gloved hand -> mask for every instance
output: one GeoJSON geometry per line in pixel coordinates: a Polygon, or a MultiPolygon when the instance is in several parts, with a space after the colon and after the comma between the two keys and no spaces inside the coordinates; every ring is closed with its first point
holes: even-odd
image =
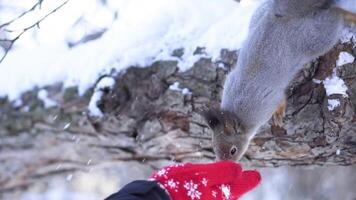
{"type": "Polygon", "coordinates": [[[151,180],[155,180],[159,182],[169,194],[172,200],[235,200],[258,185],[261,179],[259,172],[255,171],[242,171],[242,170],[239,164],[229,161],[219,161],[219,162],[208,164],[193,164],[189,163],[185,164],[179,164],[168,166],[156,172],[151,176],[151,180]]]}

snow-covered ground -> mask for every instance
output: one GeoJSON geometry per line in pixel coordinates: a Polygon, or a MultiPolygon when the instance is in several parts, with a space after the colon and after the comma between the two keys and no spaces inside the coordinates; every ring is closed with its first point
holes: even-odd
{"type": "MultiPolygon", "coordinates": [[[[102,4],[100,0],[70,0],[66,5],[43,21],[40,26],[29,31],[16,42],[14,48],[0,65],[2,73],[0,75],[0,96],[7,96],[13,101],[23,92],[36,86],[40,87],[57,82],[64,82],[65,86],[79,85],[80,94],[95,83],[100,74],[108,73],[113,69],[120,71],[130,66],[146,66],[157,60],[179,60],[180,70],[185,70],[201,57],[206,56],[217,59],[222,48],[239,49],[247,34],[248,24],[253,11],[262,2],[258,0],[244,0],[240,4],[233,0],[152,0],[148,1],[136,0],[108,0],[106,5],[102,4]],[[105,32],[101,38],[69,48],[68,43],[72,44],[81,40],[84,36],[97,32],[105,32]],[[184,48],[184,55],[180,58],[170,56],[174,49],[184,48]],[[197,47],[205,47],[205,55],[192,55],[197,47]]],[[[6,29],[16,31],[7,33],[7,37],[13,38],[24,28],[30,25],[65,1],[45,0],[41,8],[34,11],[17,21],[6,29]]],[[[34,0],[18,1],[4,0],[0,3],[5,6],[0,13],[0,22],[6,22],[29,8],[38,1],[34,0]]]]}

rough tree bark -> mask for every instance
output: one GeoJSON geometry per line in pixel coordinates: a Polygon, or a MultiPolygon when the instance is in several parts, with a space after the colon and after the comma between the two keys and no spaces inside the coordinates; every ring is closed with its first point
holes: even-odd
{"type": "MultiPolygon", "coordinates": [[[[58,174],[89,170],[104,163],[129,163],[133,166],[144,165],[154,169],[173,161],[189,161],[200,162],[214,159],[210,141],[211,132],[200,116],[199,111],[219,101],[224,78],[237,61],[237,53],[223,50],[219,61],[213,62],[209,59],[200,59],[189,71],[179,72],[176,61],[159,61],[146,68],[132,67],[114,77],[117,82],[112,90],[104,90],[104,96],[98,105],[106,115],[100,119],[89,117],[86,112],[92,90],[82,96],[78,96],[76,87],[63,90],[61,84],[46,87],[49,93],[50,98],[58,102],[58,107],[46,109],[37,97],[38,88],[22,95],[22,104],[2,99],[0,103],[0,193],[20,191],[38,180],[58,174]],[[181,88],[188,88],[192,94],[184,94],[168,87],[178,81],[181,88]]],[[[337,68],[335,63],[340,52],[346,51],[356,56],[356,49],[352,43],[338,45],[331,51],[306,67],[300,72],[287,90],[288,100],[287,114],[283,128],[271,127],[268,122],[256,137],[242,161],[244,165],[258,167],[330,165],[353,165],[356,161],[356,80],[356,62],[337,68]],[[348,98],[341,95],[326,96],[324,85],[314,80],[323,80],[332,75],[334,68],[339,77],[344,80],[348,88],[348,98]],[[339,99],[340,105],[330,112],[328,108],[328,99],[339,99]]],[[[174,53],[179,57],[181,49],[174,53]]]]}

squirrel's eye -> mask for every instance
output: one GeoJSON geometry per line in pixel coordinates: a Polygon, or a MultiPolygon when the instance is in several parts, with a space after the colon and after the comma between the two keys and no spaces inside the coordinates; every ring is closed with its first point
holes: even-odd
{"type": "Polygon", "coordinates": [[[233,155],[237,152],[237,147],[235,146],[233,146],[230,151],[230,154],[233,155]]]}

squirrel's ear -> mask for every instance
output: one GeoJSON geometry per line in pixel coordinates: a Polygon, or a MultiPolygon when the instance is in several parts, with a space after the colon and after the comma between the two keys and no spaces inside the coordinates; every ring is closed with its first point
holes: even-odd
{"type": "Polygon", "coordinates": [[[208,124],[210,128],[214,129],[219,126],[223,123],[221,117],[220,112],[216,110],[207,110],[202,112],[202,116],[206,119],[205,120],[208,124]]]}

